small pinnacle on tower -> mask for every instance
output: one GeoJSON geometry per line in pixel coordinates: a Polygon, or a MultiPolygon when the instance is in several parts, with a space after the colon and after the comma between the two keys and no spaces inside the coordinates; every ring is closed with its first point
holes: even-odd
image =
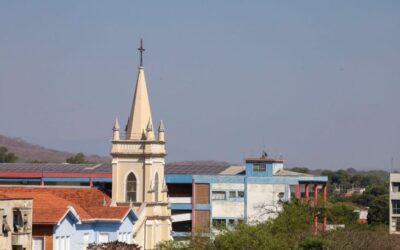
{"type": "Polygon", "coordinates": [[[115,123],[113,129],[115,131],[119,131],[120,130],[119,121],[118,123],[118,118],[116,117],[115,123]]]}
{"type": "Polygon", "coordinates": [[[163,120],[160,120],[160,123],[158,128],[158,132],[165,132],[165,130],[163,120]]]}
{"type": "Polygon", "coordinates": [[[116,140],[114,141],[120,140],[120,128],[118,120],[118,118],[116,118],[115,123],[113,127],[113,140],[116,140]]]}
{"type": "Polygon", "coordinates": [[[165,142],[165,130],[163,120],[161,120],[158,128],[158,141],[161,142],[165,142]]]}
{"type": "Polygon", "coordinates": [[[146,139],[149,140],[154,140],[154,136],[153,127],[151,120],[152,119],[149,119],[146,130],[147,134],[146,132],[146,139]]]}
{"type": "Polygon", "coordinates": [[[149,119],[146,130],[147,132],[152,131],[153,131],[153,126],[151,120],[149,119]]]}

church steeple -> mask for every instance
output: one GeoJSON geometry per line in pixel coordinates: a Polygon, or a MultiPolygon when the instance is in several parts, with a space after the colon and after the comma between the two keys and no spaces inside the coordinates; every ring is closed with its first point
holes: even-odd
{"type": "Polygon", "coordinates": [[[113,128],[113,135],[111,151],[112,161],[112,204],[116,206],[129,206],[137,212],[138,221],[143,221],[145,224],[136,223],[133,230],[135,241],[144,249],[154,249],[159,242],[170,239],[171,231],[171,215],[169,207],[168,198],[165,186],[156,183],[165,183],[164,170],[166,151],[166,146],[163,123],[161,122],[157,132],[154,128],[153,124],[143,65],[143,42],[141,41],[139,50],[140,52],[140,61],[137,80],[131,108],[126,129],[125,127],[126,137],[120,136],[120,125],[117,119],[113,128]]]}
{"type": "Polygon", "coordinates": [[[127,128],[126,135],[127,140],[140,140],[144,131],[145,133],[149,121],[152,125],[152,121],[150,105],[147,89],[144,71],[143,62],[143,53],[144,51],[142,39],[141,41],[140,48],[137,49],[140,51],[140,63],[137,81],[134,96],[127,128]]]}

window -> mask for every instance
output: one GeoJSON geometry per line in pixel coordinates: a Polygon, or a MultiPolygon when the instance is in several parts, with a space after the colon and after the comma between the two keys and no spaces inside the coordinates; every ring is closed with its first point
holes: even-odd
{"type": "Polygon", "coordinates": [[[85,233],[83,236],[83,250],[86,250],[89,244],[90,238],[90,237],[89,233],[85,233]]]}
{"type": "Polygon", "coordinates": [[[400,214],[400,200],[392,200],[392,210],[393,214],[400,214]]]}
{"type": "Polygon", "coordinates": [[[226,226],[226,220],[224,219],[213,219],[212,222],[213,227],[218,228],[225,228],[226,226]]]}
{"type": "Polygon", "coordinates": [[[23,219],[21,211],[17,210],[14,210],[13,213],[13,222],[14,232],[19,232],[23,231],[23,225],[24,227],[23,219]]]}
{"type": "Polygon", "coordinates": [[[238,191],[238,196],[239,198],[243,198],[244,196],[244,191],[238,191]]]}
{"type": "Polygon", "coordinates": [[[70,250],[70,236],[59,236],[55,238],[55,250],[70,250]]]}
{"type": "Polygon", "coordinates": [[[233,219],[229,219],[228,222],[228,226],[233,227],[235,226],[235,220],[233,219]]]}
{"type": "Polygon", "coordinates": [[[137,186],[136,179],[135,175],[132,173],[130,173],[127,178],[126,185],[126,202],[130,202],[131,201],[135,202],[136,201],[136,197],[137,189],[136,191],[137,186]]]}
{"type": "Polygon", "coordinates": [[[60,250],[66,250],[65,245],[66,245],[65,241],[65,237],[63,236],[64,237],[60,237],[60,250]]]}
{"type": "Polygon", "coordinates": [[[109,241],[109,237],[108,233],[100,233],[99,236],[98,243],[107,243],[109,241]]]}
{"type": "Polygon", "coordinates": [[[236,198],[236,191],[229,191],[229,198],[236,198]]]}
{"type": "Polygon", "coordinates": [[[70,250],[70,238],[71,237],[67,236],[65,238],[65,248],[66,250],[70,250]]]}
{"type": "Polygon", "coordinates": [[[392,192],[400,192],[400,183],[398,182],[392,182],[392,192]]]}
{"type": "Polygon", "coordinates": [[[225,200],[226,198],[226,192],[224,191],[213,191],[212,194],[212,200],[225,200]]]}
{"type": "Polygon", "coordinates": [[[125,243],[131,244],[132,242],[132,237],[131,233],[127,233],[127,242],[125,243]]]}
{"type": "Polygon", "coordinates": [[[35,237],[34,237],[32,241],[33,241],[32,244],[32,250],[43,250],[43,240],[44,242],[43,238],[35,237]]]}
{"type": "Polygon", "coordinates": [[[266,170],[266,165],[264,164],[254,164],[253,167],[253,171],[258,172],[265,172],[266,170]]]}
{"type": "Polygon", "coordinates": [[[284,197],[285,193],[284,192],[279,192],[278,195],[279,202],[280,200],[281,202],[284,197]]]}
{"type": "Polygon", "coordinates": [[[154,187],[155,195],[155,202],[158,202],[159,184],[158,172],[157,174],[156,172],[155,179],[154,187]]]}
{"type": "Polygon", "coordinates": [[[131,240],[131,234],[127,232],[119,232],[118,235],[118,241],[123,242],[130,244],[131,240]]]}
{"type": "Polygon", "coordinates": [[[400,231],[400,218],[396,218],[396,231],[400,231]]]}

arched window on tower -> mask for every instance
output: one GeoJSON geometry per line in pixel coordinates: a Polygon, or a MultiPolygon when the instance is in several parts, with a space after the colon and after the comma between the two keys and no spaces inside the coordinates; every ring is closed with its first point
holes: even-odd
{"type": "Polygon", "coordinates": [[[127,178],[126,183],[126,202],[136,202],[137,192],[137,181],[135,175],[132,173],[130,173],[127,178]]]}
{"type": "Polygon", "coordinates": [[[156,173],[154,183],[155,198],[155,202],[158,202],[159,188],[159,182],[158,173],[156,173]]]}

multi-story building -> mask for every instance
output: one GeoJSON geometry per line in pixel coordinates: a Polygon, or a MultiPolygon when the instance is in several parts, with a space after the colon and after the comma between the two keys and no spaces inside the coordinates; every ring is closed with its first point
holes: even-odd
{"type": "MultiPolygon", "coordinates": [[[[192,165],[182,165],[166,164],[165,169],[165,180],[168,192],[170,206],[172,213],[172,229],[174,238],[189,236],[192,231],[201,230],[210,233],[212,225],[224,225],[229,226],[241,221],[253,222],[257,220],[265,220],[276,215],[281,210],[280,201],[288,201],[294,198],[306,198],[313,199],[320,194],[326,198],[327,177],[293,172],[284,169],[282,160],[265,157],[245,159],[245,164],[241,166],[219,165],[220,166],[202,164],[192,165]]],[[[95,186],[107,194],[111,194],[112,170],[112,164],[16,164],[0,164],[0,185],[42,185],[46,187],[56,187],[61,185],[86,187],[95,186]]],[[[327,223],[323,220],[315,223],[327,223]]]]}
{"type": "Polygon", "coordinates": [[[392,234],[400,234],[400,173],[391,173],[390,175],[389,194],[390,192],[389,213],[389,232],[392,234]]]}
{"type": "MultiPolygon", "coordinates": [[[[295,197],[309,199],[312,193],[314,203],[318,200],[318,193],[321,192],[323,200],[326,201],[327,189],[327,176],[316,176],[284,170],[283,165],[283,160],[264,157],[258,158],[246,158],[244,166],[223,166],[217,167],[195,166],[188,167],[182,166],[167,166],[166,171],[166,179],[171,205],[174,237],[187,236],[195,232],[209,233],[220,226],[230,227],[239,222],[243,221],[249,223],[264,221],[276,216],[282,210],[282,202],[289,201],[295,197]]],[[[324,215],[321,222],[322,228],[326,228],[326,218],[324,215]]],[[[314,229],[318,228],[318,218],[314,217],[314,229]]]]}
{"type": "Polygon", "coordinates": [[[0,250],[32,250],[32,244],[38,244],[35,240],[32,243],[32,199],[24,197],[25,198],[10,198],[4,195],[0,195],[0,250]]]}

